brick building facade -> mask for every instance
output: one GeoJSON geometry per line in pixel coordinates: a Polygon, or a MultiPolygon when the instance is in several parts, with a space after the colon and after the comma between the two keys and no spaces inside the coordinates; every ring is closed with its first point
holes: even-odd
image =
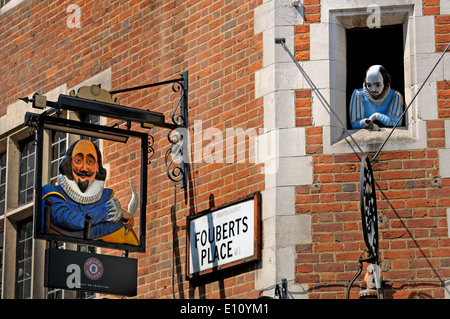
{"type": "MultiPolygon", "coordinates": [[[[408,105],[450,41],[450,6],[445,0],[384,0],[374,5],[368,0],[346,1],[320,0],[222,1],[41,1],[11,0],[0,9],[0,75],[0,171],[2,178],[0,229],[2,238],[2,298],[48,298],[50,290],[43,287],[43,254],[46,242],[32,239],[32,252],[25,260],[16,247],[29,235],[26,227],[33,215],[32,199],[21,201],[17,194],[28,190],[21,187],[19,159],[34,154],[24,146],[31,131],[22,124],[25,112],[34,110],[19,98],[39,93],[51,99],[85,85],[97,84],[109,91],[164,81],[189,71],[189,122],[190,144],[188,186],[184,190],[167,178],[164,156],[168,146],[167,131],[156,128],[149,130],[155,141],[148,173],[146,252],[129,254],[138,260],[138,298],[254,298],[274,295],[274,288],[286,278],[288,297],[318,299],[345,299],[349,282],[358,269],[358,258],[364,250],[360,208],[360,153],[334,115],[327,110],[317,93],[321,94],[346,126],[349,94],[363,82],[364,74],[357,71],[379,63],[365,51],[377,52],[375,56],[393,65],[389,71],[396,80],[408,105]],[[261,261],[234,267],[191,281],[185,277],[187,217],[255,193],[262,192],[261,261]],[[384,38],[373,47],[362,47],[348,35],[358,31],[357,40],[373,35],[384,38]],[[29,277],[23,277],[20,264],[31,262],[29,277]],[[360,52],[360,59],[348,58],[352,52],[360,52]],[[275,38],[283,38],[285,43],[276,43],[275,38]]],[[[394,132],[373,167],[379,216],[380,265],[386,298],[449,298],[450,256],[448,222],[450,210],[450,146],[449,79],[450,57],[446,54],[407,112],[405,123],[394,132]]],[[[103,140],[100,144],[108,171],[108,187],[115,188],[119,199],[128,199],[122,181],[135,178],[138,159],[132,150],[120,150],[112,143],[103,140]]],[[[178,98],[170,86],[116,94],[121,105],[164,113],[168,118],[178,98]]],[[[373,156],[391,130],[383,129],[378,132],[350,130],[353,138],[369,156],[373,156]]],[[[351,298],[358,298],[358,291],[364,289],[364,271],[353,286],[351,298]]],[[[117,120],[99,118],[100,124],[112,126],[117,120]]],[[[103,248],[97,252],[118,255],[123,253],[103,248]]],[[[81,115],[68,112],[62,116],[79,120],[81,115]]],[[[65,291],[58,296],[73,299],[74,293],[65,291]]],[[[50,159],[43,176],[51,177],[50,159]]],[[[48,145],[56,144],[49,136],[48,145]]]]}

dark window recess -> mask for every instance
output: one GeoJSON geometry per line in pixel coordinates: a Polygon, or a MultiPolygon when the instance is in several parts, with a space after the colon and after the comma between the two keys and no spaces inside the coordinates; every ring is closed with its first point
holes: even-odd
{"type": "MultiPolygon", "coordinates": [[[[347,43],[347,79],[346,88],[347,122],[347,128],[351,130],[351,124],[349,118],[349,111],[350,101],[353,91],[362,87],[367,69],[373,65],[379,64],[384,66],[391,77],[391,88],[400,92],[404,100],[404,46],[403,25],[396,25],[379,28],[361,28],[349,29],[346,31],[347,43]]],[[[401,126],[405,126],[405,116],[402,122],[401,126]]]]}

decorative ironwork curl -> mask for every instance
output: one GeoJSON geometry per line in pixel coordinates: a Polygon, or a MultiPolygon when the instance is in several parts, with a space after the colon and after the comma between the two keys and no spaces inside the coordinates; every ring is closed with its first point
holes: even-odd
{"type": "Polygon", "coordinates": [[[172,181],[177,183],[182,181],[184,177],[184,170],[181,166],[183,162],[183,135],[176,129],[171,130],[167,136],[167,138],[172,145],[167,151],[165,156],[165,160],[166,168],[167,175],[172,181]]]}
{"type": "Polygon", "coordinates": [[[186,122],[187,120],[181,109],[183,102],[186,97],[186,89],[183,85],[183,84],[179,82],[175,82],[172,86],[172,91],[175,92],[179,92],[181,91],[179,100],[178,101],[173,111],[170,116],[173,123],[178,126],[185,127],[187,123],[186,122]],[[176,114],[178,110],[179,108],[181,113],[177,114],[176,114]]]}
{"type": "Polygon", "coordinates": [[[148,134],[149,139],[148,142],[148,164],[152,163],[151,162],[151,160],[155,154],[155,151],[153,147],[154,145],[154,137],[150,134],[148,134]]]}
{"type": "Polygon", "coordinates": [[[168,137],[169,142],[172,144],[165,154],[165,162],[167,175],[172,181],[177,182],[181,182],[184,178],[185,171],[183,167],[181,167],[183,162],[183,134],[176,129],[174,129],[169,132],[168,137]]]}

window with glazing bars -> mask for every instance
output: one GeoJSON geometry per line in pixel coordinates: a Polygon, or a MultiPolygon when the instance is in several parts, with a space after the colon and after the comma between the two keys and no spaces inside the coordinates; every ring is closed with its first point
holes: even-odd
{"type": "Polygon", "coordinates": [[[4,215],[6,209],[5,205],[6,201],[6,152],[0,154],[0,216],[4,215]]]}
{"type": "Polygon", "coordinates": [[[29,139],[20,144],[20,168],[19,191],[19,205],[23,205],[33,201],[34,193],[34,185],[35,163],[35,146],[34,139],[29,139]]]}
{"type": "Polygon", "coordinates": [[[33,225],[32,218],[29,218],[17,224],[18,231],[17,244],[17,257],[16,280],[16,299],[27,299],[31,298],[32,266],[32,247],[33,229],[33,225]]]}

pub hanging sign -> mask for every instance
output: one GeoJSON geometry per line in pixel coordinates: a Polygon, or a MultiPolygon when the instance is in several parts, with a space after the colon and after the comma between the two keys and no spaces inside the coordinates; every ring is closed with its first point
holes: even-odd
{"type": "Polygon", "coordinates": [[[258,192],[248,197],[226,205],[213,209],[209,209],[194,216],[190,216],[187,223],[188,227],[187,245],[188,249],[187,259],[187,277],[190,278],[244,263],[260,260],[261,238],[260,215],[260,193],[258,192]]]}

